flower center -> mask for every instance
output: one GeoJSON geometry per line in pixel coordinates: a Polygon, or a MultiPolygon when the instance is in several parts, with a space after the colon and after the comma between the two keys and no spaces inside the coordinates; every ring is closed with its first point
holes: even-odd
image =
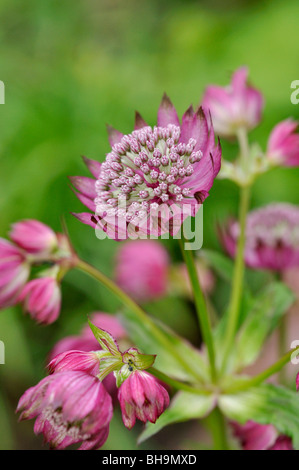
{"type": "Polygon", "coordinates": [[[194,151],[196,140],[192,138],[186,143],[179,143],[180,135],[180,127],[172,125],[165,127],[145,127],[122,137],[121,141],[113,146],[111,152],[107,155],[106,160],[102,165],[99,177],[95,185],[98,196],[95,200],[97,214],[107,213],[111,215],[125,216],[128,221],[135,217],[143,218],[149,209],[157,209],[161,203],[181,202],[185,198],[190,197],[190,188],[185,186],[194,171],[194,166],[202,157],[202,151],[194,151]],[[180,187],[184,181],[184,188],[180,187]]]}

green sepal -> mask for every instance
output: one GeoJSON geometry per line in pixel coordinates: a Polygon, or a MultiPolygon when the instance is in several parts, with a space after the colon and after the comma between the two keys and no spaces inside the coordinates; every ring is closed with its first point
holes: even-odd
{"type": "Polygon", "coordinates": [[[96,339],[99,343],[101,346],[103,350],[107,351],[112,354],[111,355],[120,357],[121,359],[121,354],[117,343],[111,335],[106,331],[99,328],[94,325],[88,320],[89,325],[96,339]]]}

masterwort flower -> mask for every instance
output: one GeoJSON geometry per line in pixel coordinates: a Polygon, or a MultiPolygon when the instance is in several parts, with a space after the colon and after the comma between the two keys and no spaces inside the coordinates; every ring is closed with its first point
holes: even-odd
{"type": "Polygon", "coordinates": [[[155,423],[158,418],[169,405],[169,395],[165,388],[158,382],[156,378],[147,372],[136,370],[129,375],[129,376],[122,384],[118,392],[118,396],[121,408],[123,421],[125,426],[130,429],[135,425],[136,418],[140,420],[144,423],[148,421],[155,423]]]}
{"type": "Polygon", "coordinates": [[[200,206],[206,198],[220,169],[221,161],[221,152],[220,143],[216,144],[213,127],[210,116],[201,108],[195,111],[190,107],[183,116],[181,125],[176,110],[168,97],[164,95],[158,113],[157,127],[149,127],[137,112],[135,128],[131,134],[125,135],[109,127],[108,131],[111,150],[102,166],[93,160],[84,159],[94,178],[78,177],[71,177],[72,183],[78,191],[77,196],[93,213],[74,214],[82,222],[105,231],[111,239],[124,239],[130,236],[150,235],[157,236],[167,233],[173,234],[177,233],[186,217],[190,215],[194,216],[200,206]]]}
{"type": "Polygon", "coordinates": [[[143,302],[157,299],[164,296],[167,293],[168,281],[169,257],[167,251],[158,241],[150,240],[138,240],[127,242],[118,250],[116,261],[116,280],[120,287],[130,295],[137,301],[143,302]]]}
{"type": "MultiPolygon", "coordinates": [[[[293,266],[299,265],[299,208],[291,204],[285,203],[271,204],[251,212],[248,217],[246,231],[245,260],[247,266],[257,269],[267,269],[277,271],[282,271],[293,266]]],[[[239,236],[239,224],[235,221],[231,221],[221,235],[225,247],[229,254],[234,257],[236,252],[237,240],[239,236]]]]}
{"type": "Polygon", "coordinates": [[[82,442],[80,449],[85,450],[98,449],[105,443],[109,432],[109,424],[113,414],[112,399],[101,382],[95,377],[83,372],[75,371],[58,372],[43,379],[34,387],[27,390],[21,398],[16,411],[21,412],[20,420],[36,418],[34,429],[35,433],[44,435],[45,442],[49,443],[51,448],[62,449],[70,445],[82,442]]]}
{"type": "Polygon", "coordinates": [[[29,281],[25,286],[20,294],[18,300],[23,303],[23,307],[26,312],[39,323],[48,324],[53,323],[59,316],[61,305],[61,293],[60,286],[56,278],[49,276],[45,276],[29,281]]]}
{"type": "Polygon", "coordinates": [[[215,132],[221,136],[226,137],[232,137],[236,136],[239,129],[243,129],[250,130],[259,124],[263,107],[263,97],[261,93],[247,83],[248,72],[247,67],[241,67],[234,72],[230,85],[226,87],[222,87],[213,85],[208,86],[203,97],[202,103],[203,107],[210,110],[212,117],[215,132]]]}

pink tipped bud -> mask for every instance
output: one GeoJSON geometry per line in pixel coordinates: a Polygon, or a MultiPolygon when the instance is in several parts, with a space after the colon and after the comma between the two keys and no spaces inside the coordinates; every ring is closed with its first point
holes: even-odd
{"type": "Polygon", "coordinates": [[[228,87],[223,87],[211,85],[207,88],[202,101],[203,107],[210,110],[212,117],[213,125],[216,133],[225,137],[235,136],[239,128],[244,128],[249,130],[255,127],[260,122],[263,105],[263,98],[261,93],[254,88],[248,85],[247,80],[248,71],[246,67],[240,67],[233,75],[231,83],[228,87]]]}
{"type": "Polygon", "coordinates": [[[0,269],[1,273],[0,284],[0,308],[5,308],[13,305],[18,302],[18,297],[28,278],[29,277],[30,267],[20,249],[4,239],[0,238],[0,269]]]}
{"type": "Polygon", "coordinates": [[[80,449],[85,450],[97,449],[103,445],[107,438],[109,425],[113,411],[111,398],[100,381],[96,378],[86,373],[75,371],[66,371],[57,373],[46,377],[34,387],[27,390],[21,398],[18,405],[17,411],[21,413],[20,419],[28,419],[37,418],[34,427],[35,434],[44,434],[45,442],[49,443],[51,448],[62,449],[68,446],[82,442],[80,449]]]}
{"type": "Polygon", "coordinates": [[[49,324],[54,322],[57,318],[60,312],[61,302],[61,291],[56,279],[49,277],[44,277],[42,278],[35,279],[26,284],[20,295],[19,300],[23,302],[23,305],[26,312],[39,323],[49,324]]]}
{"type": "Polygon", "coordinates": [[[96,376],[99,372],[99,366],[100,362],[99,358],[95,352],[87,352],[76,350],[69,350],[57,355],[48,365],[48,369],[50,374],[51,374],[68,370],[79,371],[85,372],[96,376]]]}
{"type": "Polygon", "coordinates": [[[286,166],[290,167],[295,166],[299,166],[299,134],[295,132],[298,126],[298,122],[291,119],[286,120],[281,122],[275,126],[270,135],[269,139],[267,152],[268,158],[276,163],[286,166]]]}
{"type": "Polygon", "coordinates": [[[28,252],[36,254],[39,253],[48,253],[52,251],[56,248],[58,244],[56,235],[52,229],[46,225],[36,220],[25,220],[13,224],[10,234],[11,239],[19,246],[28,252]]]}
{"type": "Polygon", "coordinates": [[[165,388],[161,385],[159,383],[154,376],[144,371],[135,370],[122,384],[118,393],[118,397],[121,408],[123,421],[126,427],[130,429],[135,425],[136,418],[140,420],[144,423],[148,421],[155,423],[158,418],[169,405],[169,395],[165,388]]]}

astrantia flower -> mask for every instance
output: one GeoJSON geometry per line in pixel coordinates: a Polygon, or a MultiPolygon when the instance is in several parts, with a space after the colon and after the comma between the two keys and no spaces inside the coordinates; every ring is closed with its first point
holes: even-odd
{"type": "MultiPolygon", "coordinates": [[[[257,269],[268,269],[276,271],[281,271],[299,264],[299,208],[290,204],[284,203],[279,203],[266,206],[250,213],[247,220],[245,252],[245,262],[249,267],[257,269]]],[[[239,236],[239,227],[238,222],[231,221],[226,229],[222,233],[222,240],[229,254],[234,257],[236,252],[237,240],[239,236]]]]}
{"type": "Polygon", "coordinates": [[[206,198],[220,169],[221,152],[220,145],[216,145],[212,123],[209,115],[200,108],[195,112],[191,106],[183,116],[181,125],[176,111],[168,97],[164,95],[158,114],[157,126],[153,127],[148,126],[138,113],[136,117],[135,129],[131,134],[125,135],[109,127],[109,140],[112,148],[102,166],[95,161],[84,159],[95,179],[83,177],[72,177],[71,181],[78,191],[77,196],[94,214],[87,213],[75,214],[82,222],[104,230],[112,239],[124,239],[131,235],[159,235],[170,232],[172,235],[178,231],[184,219],[189,215],[195,215],[200,205],[206,198]]]}
{"type": "Polygon", "coordinates": [[[263,105],[263,98],[261,93],[254,88],[248,85],[247,81],[248,71],[246,67],[241,67],[233,73],[231,84],[227,87],[223,87],[212,85],[207,87],[202,102],[203,107],[210,110],[212,117],[215,132],[221,136],[228,137],[236,136],[239,129],[242,128],[249,130],[255,127],[260,122],[263,105]]]}
{"type": "Polygon", "coordinates": [[[268,143],[267,153],[267,157],[274,163],[279,164],[290,167],[299,166],[299,134],[295,132],[298,127],[298,122],[291,119],[286,120],[281,122],[275,126],[270,135],[268,143]]]}
{"type": "Polygon", "coordinates": [[[16,304],[17,303],[20,292],[24,286],[29,276],[30,270],[30,266],[23,251],[16,246],[4,239],[0,238],[0,269],[1,273],[0,282],[0,309],[16,304]]]}
{"type": "Polygon", "coordinates": [[[144,423],[148,421],[154,423],[163,412],[169,405],[169,395],[165,388],[159,383],[155,377],[144,371],[136,370],[129,375],[129,376],[122,384],[118,393],[118,397],[121,408],[123,421],[126,427],[130,429],[135,425],[136,418],[140,420],[144,423]]]}
{"type": "Polygon", "coordinates": [[[29,219],[18,222],[12,225],[10,236],[11,240],[15,242],[19,246],[29,253],[39,254],[44,253],[49,253],[55,249],[58,245],[57,237],[55,233],[51,228],[44,224],[36,220],[29,219]]]}
{"type": "Polygon", "coordinates": [[[258,423],[252,421],[248,421],[245,425],[241,425],[235,422],[231,423],[233,427],[235,436],[238,438],[244,450],[293,450],[292,441],[290,438],[284,435],[280,435],[274,426],[270,425],[262,425],[258,423]]]}
{"type": "Polygon", "coordinates": [[[74,372],[69,371],[55,373],[45,378],[34,387],[27,390],[21,398],[16,411],[21,412],[20,420],[36,418],[34,429],[35,434],[43,433],[45,442],[49,443],[51,448],[63,449],[72,444],[82,443],[80,449],[88,450],[100,448],[105,442],[108,436],[109,426],[113,411],[111,398],[100,381],[96,378],[86,373],[76,371],[74,372]]]}
{"type": "Polygon", "coordinates": [[[55,278],[47,276],[35,279],[27,283],[20,295],[18,300],[23,303],[24,310],[29,313],[31,317],[35,319],[38,323],[49,324],[54,322],[57,318],[60,312],[61,304],[61,293],[59,284],[55,278]]]}
{"type": "Polygon", "coordinates": [[[116,261],[116,280],[120,287],[136,300],[142,302],[157,299],[163,296],[167,292],[169,259],[167,251],[159,242],[152,240],[137,240],[127,242],[122,246],[118,252],[116,261]]]}

